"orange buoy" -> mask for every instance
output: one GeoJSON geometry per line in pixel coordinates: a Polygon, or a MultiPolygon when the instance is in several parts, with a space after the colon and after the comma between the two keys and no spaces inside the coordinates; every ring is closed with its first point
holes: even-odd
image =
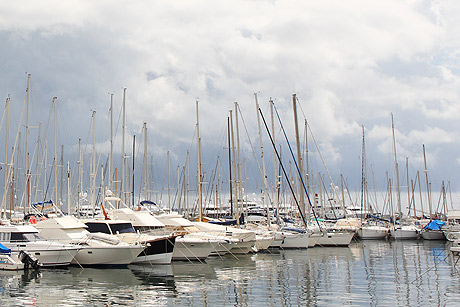
{"type": "Polygon", "coordinates": [[[29,218],[29,222],[32,224],[36,224],[37,222],[36,217],[34,216],[30,216],[29,218]]]}

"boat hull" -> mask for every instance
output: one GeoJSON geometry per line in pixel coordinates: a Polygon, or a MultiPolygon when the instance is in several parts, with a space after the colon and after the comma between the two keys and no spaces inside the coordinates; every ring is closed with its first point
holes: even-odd
{"type": "Polygon", "coordinates": [[[150,240],[140,241],[141,244],[145,245],[145,247],[139,255],[131,262],[134,264],[150,264],[154,265],[161,264],[169,264],[171,263],[175,246],[176,237],[166,237],[150,240]]]}
{"type": "Polygon", "coordinates": [[[388,237],[389,233],[389,229],[385,227],[377,226],[368,226],[370,227],[363,226],[362,228],[358,229],[357,234],[358,238],[362,240],[378,240],[385,239],[388,237]]]}
{"type": "Polygon", "coordinates": [[[128,246],[106,247],[86,247],[78,251],[71,263],[84,266],[102,266],[113,265],[117,266],[122,265],[127,265],[133,262],[134,259],[141,253],[144,248],[143,246],[134,246],[126,245],[128,246]]]}
{"type": "Polygon", "coordinates": [[[331,247],[338,247],[340,246],[345,247],[349,246],[349,245],[354,236],[354,232],[328,232],[324,233],[316,233],[311,236],[316,238],[316,245],[314,246],[331,247]]]}
{"type": "Polygon", "coordinates": [[[443,232],[439,230],[426,230],[422,231],[422,238],[425,240],[445,240],[446,238],[443,232]]]}
{"type": "Polygon", "coordinates": [[[7,247],[16,252],[23,250],[27,252],[31,255],[39,260],[43,267],[51,267],[66,266],[70,265],[75,256],[80,249],[79,247],[71,245],[66,245],[44,241],[42,244],[39,240],[34,242],[21,242],[16,244],[14,243],[2,243],[7,247]]]}
{"type": "Polygon", "coordinates": [[[419,231],[413,227],[406,227],[402,226],[401,228],[394,228],[390,229],[390,235],[393,239],[398,240],[402,240],[419,239],[420,235],[419,231]]]}
{"type": "Polygon", "coordinates": [[[284,239],[280,247],[283,249],[305,249],[309,247],[310,234],[306,232],[305,233],[283,232],[284,236],[284,239]]]}

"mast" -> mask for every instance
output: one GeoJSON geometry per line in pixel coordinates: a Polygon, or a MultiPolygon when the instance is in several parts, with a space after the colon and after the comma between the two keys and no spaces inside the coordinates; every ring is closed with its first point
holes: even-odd
{"type": "Polygon", "coordinates": [[[398,214],[401,219],[402,217],[401,201],[400,194],[400,187],[399,174],[397,158],[396,149],[395,134],[394,127],[393,114],[391,113],[392,128],[393,144],[394,159],[395,167],[396,178],[397,200],[398,214]]]}
{"type": "Polygon", "coordinates": [[[262,167],[262,185],[264,193],[262,195],[262,200],[263,204],[262,205],[267,208],[267,224],[269,227],[270,223],[270,213],[268,201],[267,204],[265,198],[268,188],[267,190],[268,185],[267,182],[266,169],[264,157],[263,142],[262,137],[260,120],[259,111],[259,106],[257,96],[257,92],[253,95],[255,96],[256,110],[257,119],[258,127],[258,131],[260,146],[261,153],[262,167]]]}
{"type": "Polygon", "coordinates": [[[112,191],[113,179],[113,94],[110,94],[110,148],[109,167],[109,172],[108,189],[112,191]]]}
{"type": "Polygon", "coordinates": [[[299,205],[303,216],[305,216],[304,188],[302,188],[303,170],[302,161],[302,157],[300,147],[300,140],[299,135],[298,120],[296,102],[296,94],[293,94],[292,97],[294,116],[295,131],[295,135],[297,150],[297,156],[299,172],[299,192],[300,190],[299,199],[299,205]]]}
{"type": "Polygon", "coordinates": [[[229,173],[230,193],[230,201],[231,207],[230,205],[231,215],[234,216],[234,212],[233,195],[232,176],[232,163],[231,150],[230,123],[231,118],[230,115],[229,115],[227,119],[227,131],[228,151],[228,155],[229,169],[229,173]]]}
{"type": "Polygon", "coordinates": [[[133,139],[132,160],[132,203],[131,207],[134,208],[135,204],[135,135],[133,135],[133,139]]]}
{"type": "Polygon", "coordinates": [[[29,175],[30,177],[29,162],[28,146],[29,124],[29,111],[30,89],[30,85],[31,75],[29,72],[27,80],[26,99],[26,122],[25,131],[26,129],[25,138],[25,150],[24,148],[25,156],[25,184],[24,186],[27,190],[26,202],[28,202],[24,206],[24,212],[26,215],[26,205],[29,206],[30,202],[29,179],[30,181],[29,175]]]}
{"type": "Polygon", "coordinates": [[[57,178],[57,131],[56,122],[57,124],[56,118],[57,116],[56,112],[57,106],[57,97],[53,97],[54,115],[54,176],[55,190],[54,188],[55,196],[54,200],[57,207],[58,206],[60,205],[57,203],[58,199],[58,192],[57,187],[58,189],[57,178]]]}
{"type": "Polygon", "coordinates": [[[144,135],[144,153],[143,162],[144,178],[143,191],[143,195],[144,199],[147,199],[147,193],[148,185],[147,187],[148,181],[148,175],[147,156],[147,150],[148,146],[147,141],[147,124],[145,121],[143,125],[144,135]]]}
{"type": "MultiPolygon", "coordinates": [[[[361,192],[361,212],[367,212],[366,208],[365,199],[365,189],[366,185],[365,170],[365,133],[363,124],[362,127],[362,155],[361,159],[362,165],[362,173],[361,192]]],[[[362,213],[361,215],[361,223],[362,221],[362,213]]]]}
{"type": "Polygon", "coordinates": [[[418,185],[420,197],[420,204],[421,208],[422,218],[424,218],[423,202],[422,198],[421,181],[420,175],[418,169],[417,172],[417,176],[416,174],[418,181],[418,185]]]}
{"type": "Polygon", "coordinates": [[[123,88],[123,93],[122,114],[122,171],[121,178],[120,191],[121,199],[126,203],[125,193],[126,187],[125,177],[126,161],[125,152],[125,148],[126,118],[125,108],[126,100],[126,88],[123,88]]]}
{"type": "MultiPolygon", "coordinates": [[[[39,183],[38,172],[39,174],[40,151],[41,145],[41,141],[40,137],[41,133],[41,122],[39,122],[38,128],[37,147],[36,161],[35,170],[35,174],[38,174],[34,177],[33,184],[33,190],[35,191],[34,195],[34,199],[37,199],[37,197],[39,189],[38,187],[39,183]]],[[[27,205],[28,208],[30,204],[30,200],[29,203],[27,205]]]]}
{"type": "Polygon", "coordinates": [[[428,178],[428,173],[426,161],[425,149],[425,145],[423,143],[423,151],[424,165],[424,169],[426,181],[427,193],[428,201],[429,213],[429,217],[431,221],[432,215],[432,208],[430,190],[428,178]]]}
{"type": "Polygon", "coordinates": [[[238,103],[234,101],[235,109],[235,121],[236,135],[237,145],[236,143],[237,151],[237,163],[238,175],[236,183],[236,187],[237,195],[236,194],[237,200],[237,205],[239,200],[243,201],[244,199],[242,185],[242,179],[241,166],[240,151],[239,136],[238,115],[238,103]]]}
{"type": "MultiPolygon", "coordinates": [[[[273,157],[274,168],[275,188],[275,207],[277,212],[277,216],[276,217],[278,221],[279,207],[279,191],[280,187],[279,184],[278,167],[276,158],[276,154],[274,152],[273,157]]],[[[275,136],[274,117],[274,113],[273,111],[274,107],[274,103],[271,97],[269,101],[270,105],[271,125],[272,135],[273,141],[276,145],[275,136]]]]}
{"type": "Polygon", "coordinates": [[[80,209],[80,200],[82,189],[82,181],[81,183],[82,177],[82,161],[81,142],[81,138],[79,138],[78,141],[78,170],[77,189],[76,203],[77,211],[76,211],[79,215],[80,209]]]}
{"type": "Polygon", "coordinates": [[[70,179],[70,164],[68,160],[67,165],[67,211],[69,215],[71,211],[71,196],[70,179]]]}
{"type": "Polygon", "coordinates": [[[232,167],[235,175],[234,186],[232,193],[234,193],[235,199],[236,197],[235,204],[236,202],[235,211],[235,215],[238,228],[240,226],[239,217],[240,217],[239,212],[239,204],[238,206],[239,201],[238,197],[237,188],[236,177],[237,179],[236,170],[236,161],[235,149],[234,134],[233,125],[232,110],[229,110],[230,117],[230,121],[231,141],[231,147],[233,159],[232,160],[232,167]]]}
{"type": "Polygon", "coordinates": [[[95,119],[96,111],[92,111],[93,131],[93,142],[92,151],[91,168],[91,172],[90,176],[91,182],[91,198],[90,196],[92,209],[93,215],[95,212],[96,192],[96,175],[97,170],[96,163],[96,159],[95,138],[95,119]]]}
{"type": "MultiPolygon", "coordinates": [[[[410,187],[409,182],[408,165],[408,157],[406,157],[406,180],[407,184],[408,200],[408,210],[409,208],[408,214],[410,215],[411,200],[410,195],[410,187]]],[[[414,204],[414,210],[415,208],[415,202],[414,204]]],[[[414,213],[414,218],[416,217],[414,213]]]]}
{"type": "Polygon", "coordinates": [[[198,105],[198,101],[196,101],[196,125],[197,137],[198,163],[198,195],[199,215],[199,222],[202,222],[203,218],[202,205],[203,205],[202,194],[202,185],[201,154],[201,141],[199,133],[199,120],[198,105]]]}

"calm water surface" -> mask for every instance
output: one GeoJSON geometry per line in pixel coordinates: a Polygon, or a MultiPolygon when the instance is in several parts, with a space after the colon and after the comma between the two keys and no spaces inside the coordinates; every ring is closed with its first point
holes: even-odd
{"type": "Polygon", "coordinates": [[[269,253],[234,257],[230,256],[210,258],[206,263],[179,262],[168,266],[131,266],[125,269],[99,269],[71,267],[67,269],[43,269],[39,272],[0,272],[0,306],[186,306],[370,306],[460,306],[460,263],[454,268],[445,242],[411,241],[404,242],[370,241],[353,243],[347,248],[314,248],[306,250],[291,250],[269,253]]]}

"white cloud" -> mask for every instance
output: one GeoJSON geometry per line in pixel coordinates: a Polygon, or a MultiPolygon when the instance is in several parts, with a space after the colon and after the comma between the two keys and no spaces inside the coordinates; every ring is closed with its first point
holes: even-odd
{"type": "MultiPolygon", "coordinates": [[[[362,123],[369,131],[369,141],[383,153],[391,152],[389,115],[392,111],[399,120],[396,139],[402,155],[415,155],[422,143],[440,146],[451,145],[459,138],[452,131],[459,114],[459,19],[456,1],[390,1],[370,3],[362,0],[317,2],[311,1],[234,1],[230,2],[200,1],[47,1],[18,1],[0,5],[3,15],[0,25],[0,34],[8,42],[0,55],[7,60],[1,80],[3,93],[17,87],[22,100],[22,83],[24,71],[32,72],[36,101],[49,101],[52,95],[58,95],[66,112],[72,111],[74,116],[68,120],[67,125],[87,124],[91,109],[108,110],[108,91],[116,94],[116,108],[120,108],[122,87],[128,87],[128,121],[131,135],[147,120],[152,141],[164,153],[166,149],[173,149],[181,162],[184,149],[192,144],[195,125],[195,100],[200,100],[201,134],[210,146],[220,146],[221,135],[225,128],[228,111],[238,100],[252,138],[257,130],[253,93],[258,91],[261,108],[266,112],[268,97],[273,97],[290,136],[293,131],[290,95],[295,92],[325,153],[338,167],[354,157],[348,157],[343,145],[360,139],[362,123]]],[[[69,128],[75,139],[85,129],[69,128]]]]}

